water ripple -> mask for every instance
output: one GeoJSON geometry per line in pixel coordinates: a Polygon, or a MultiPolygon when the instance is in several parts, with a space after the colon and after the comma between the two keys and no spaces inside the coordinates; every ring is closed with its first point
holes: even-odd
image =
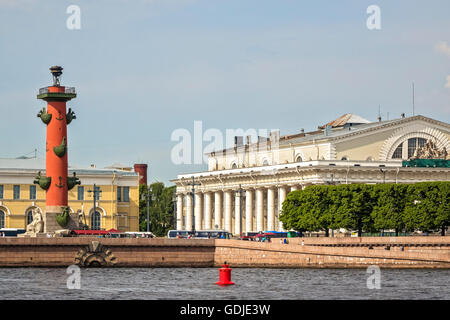
{"type": "Polygon", "coordinates": [[[152,300],[161,299],[205,300],[212,299],[234,300],[249,299],[253,300],[266,299],[286,300],[359,299],[450,299],[448,284],[450,270],[403,270],[381,269],[381,290],[369,290],[366,285],[368,276],[365,269],[273,269],[235,268],[232,272],[232,280],[237,285],[226,287],[215,286],[219,273],[217,268],[121,268],[81,269],[81,290],[69,290],[66,285],[67,277],[66,268],[1,268],[0,273],[0,299],[148,299],[152,300]]]}

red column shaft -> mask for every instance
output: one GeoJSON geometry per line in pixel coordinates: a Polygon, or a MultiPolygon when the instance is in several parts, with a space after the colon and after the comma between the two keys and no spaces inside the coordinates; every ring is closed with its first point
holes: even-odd
{"type": "MultiPolygon", "coordinates": [[[[52,118],[47,127],[46,158],[46,176],[51,178],[51,185],[46,192],[46,206],[68,206],[68,200],[67,175],[68,173],[68,161],[67,148],[65,155],[61,158],[55,154],[54,147],[61,146],[64,137],[67,145],[68,143],[67,138],[66,101],[48,101],[47,108],[47,113],[52,114],[52,118]]],[[[65,87],[49,87],[49,92],[64,92],[65,87]]]]}

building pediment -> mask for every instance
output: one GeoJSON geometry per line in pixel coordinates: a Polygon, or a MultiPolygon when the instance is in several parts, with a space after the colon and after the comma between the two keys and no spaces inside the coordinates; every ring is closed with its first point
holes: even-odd
{"type": "MultiPolygon", "coordinates": [[[[352,159],[364,160],[368,158],[373,158],[382,161],[386,161],[391,160],[399,145],[412,138],[417,138],[423,141],[432,140],[440,150],[445,149],[450,151],[450,125],[439,121],[422,116],[416,116],[407,118],[383,122],[371,125],[366,128],[362,128],[353,132],[333,138],[332,141],[337,151],[337,160],[342,158],[346,151],[355,153],[358,157],[352,159]]],[[[407,144],[404,148],[408,148],[407,144]]],[[[403,158],[406,158],[405,153],[403,158]]]]}
{"type": "Polygon", "coordinates": [[[433,127],[445,132],[450,133],[450,124],[419,115],[412,117],[381,122],[377,123],[373,123],[367,126],[357,130],[349,130],[349,132],[335,137],[328,138],[333,141],[348,140],[354,139],[364,135],[372,134],[376,134],[383,131],[390,130],[394,130],[398,128],[402,128],[411,126],[415,124],[421,124],[426,127],[433,127]]]}

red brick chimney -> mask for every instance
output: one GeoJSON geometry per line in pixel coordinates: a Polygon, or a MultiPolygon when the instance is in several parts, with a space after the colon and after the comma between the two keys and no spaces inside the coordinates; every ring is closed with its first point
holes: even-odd
{"type": "Polygon", "coordinates": [[[143,184],[147,185],[147,171],[148,165],[146,164],[134,164],[134,171],[139,174],[139,185],[143,184]]]}

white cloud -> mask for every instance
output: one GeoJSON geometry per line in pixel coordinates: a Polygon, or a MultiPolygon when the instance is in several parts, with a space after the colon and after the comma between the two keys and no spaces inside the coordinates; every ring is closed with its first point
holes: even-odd
{"type": "Polygon", "coordinates": [[[440,41],[435,47],[435,49],[439,52],[444,54],[450,57],[450,46],[444,41],[440,41]]]}
{"type": "Polygon", "coordinates": [[[447,81],[445,85],[445,88],[449,88],[450,90],[450,76],[449,74],[446,78],[446,82],[447,81]]]}

